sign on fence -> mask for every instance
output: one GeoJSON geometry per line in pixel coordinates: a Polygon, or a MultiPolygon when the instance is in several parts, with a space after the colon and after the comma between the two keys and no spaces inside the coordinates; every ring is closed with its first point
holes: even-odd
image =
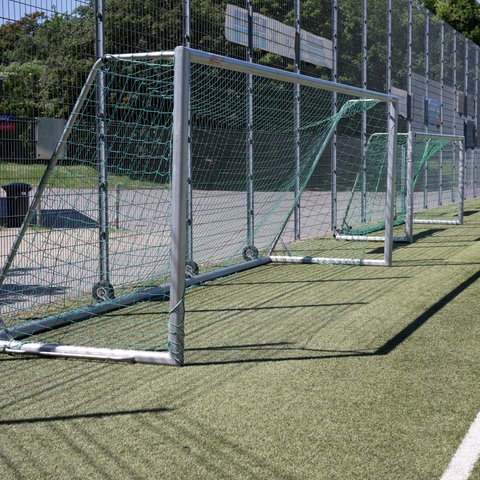
{"type": "Polygon", "coordinates": [[[15,115],[1,114],[0,115],[0,131],[3,132],[14,132],[15,130],[16,119],[15,115]]]}
{"type": "MultiPolygon", "coordinates": [[[[257,13],[253,13],[253,47],[291,59],[295,59],[295,28],[278,21],[257,13]]],[[[300,31],[300,52],[301,60],[314,65],[322,66],[332,69],[333,65],[333,58],[332,41],[312,34],[304,30],[300,31]]],[[[230,42],[246,46],[248,45],[248,11],[243,8],[228,4],[226,12],[225,32],[226,38],[230,42]]]]}

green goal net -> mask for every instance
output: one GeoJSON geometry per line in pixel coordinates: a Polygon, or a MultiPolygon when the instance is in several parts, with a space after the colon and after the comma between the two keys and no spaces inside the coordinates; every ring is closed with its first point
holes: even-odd
{"type": "Polygon", "coordinates": [[[7,352],[76,356],[183,365],[185,306],[188,291],[196,285],[271,262],[391,265],[396,98],[179,47],[173,52],[110,56],[96,62],[42,180],[36,187],[28,213],[9,251],[4,253],[5,262],[1,279],[2,311],[0,329],[0,348],[7,352]],[[383,249],[369,249],[364,242],[341,241],[335,238],[336,212],[347,209],[348,197],[363,166],[358,151],[362,136],[362,118],[366,120],[370,135],[381,134],[387,139],[374,167],[381,173],[375,185],[376,215],[382,218],[386,234],[383,249]]]}
{"type": "MultiPolygon", "coordinates": [[[[415,132],[410,134],[398,132],[396,142],[395,187],[393,218],[394,227],[404,225],[404,230],[396,229],[395,241],[412,241],[412,223],[437,223],[454,224],[461,223],[463,218],[463,164],[464,138],[460,136],[415,132]]],[[[382,234],[385,224],[377,204],[382,201],[378,194],[378,185],[386,173],[385,162],[382,158],[387,150],[388,136],[377,132],[369,137],[363,153],[363,168],[357,174],[337,230],[337,239],[349,239],[378,241],[383,239],[382,234]]]]}

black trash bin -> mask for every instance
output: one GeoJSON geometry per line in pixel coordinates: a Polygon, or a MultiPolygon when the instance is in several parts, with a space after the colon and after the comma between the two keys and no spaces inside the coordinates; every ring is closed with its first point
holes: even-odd
{"type": "Polygon", "coordinates": [[[31,185],[19,182],[6,185],[2,187],[6,192],[7,196],[6,198],[7,202],[6,217],[6,226],[10,228],[20,227],[27,213],[29,206],[29,193],[32,189],[31,185]]]}

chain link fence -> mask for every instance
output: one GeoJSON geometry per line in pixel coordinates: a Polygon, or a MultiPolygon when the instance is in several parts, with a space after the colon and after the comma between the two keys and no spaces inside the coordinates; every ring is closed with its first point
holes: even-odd
{"type": "Polygon", "coordinates": [[[293,0],[281,2],[266,0],[142,0],[61,0],[54,3],[43,0],[27,2],[5,0],[0,7],[0,160],[2,167],[0,186],[14,182],[36,183],[31,173],[31,164],[46,163],[49,150],[40,152],[46,134],[53,151],[55,132],[42,129],[38,125],[48,125],[48,119],[65,120],[72,109],[88,73],[96,58],[103,54],[171,50],[181,45],[372,90],[393,93],[400,98],[399,130],[462,135],[466,137],[466,196],[477,196],[479,159],[476,136],[479,110],[478,93],[479,46],[468,40],[413,0],[293,0]]]}

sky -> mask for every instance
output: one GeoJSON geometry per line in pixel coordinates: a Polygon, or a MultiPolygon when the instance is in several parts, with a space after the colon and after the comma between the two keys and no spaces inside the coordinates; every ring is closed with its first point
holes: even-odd
{"type": "MultiPolygon", "coordinates": [[[[29,0],[25,1],[15,0],[2,0],[0,10],[0,24],[18,20],[28,13],[30,13],[41,10],[53,13],[55,8],[57,12],[62,13],[72,11],[77,7],[83,4],[88,4],[88,0],[59,0],[55,1],[49,0],[29,0]]],[[[480,0],[476,2],[480,4],[480,0]]]]}
{"type": "Polygon", "coordinates": [[[88,4],[88,0],[58,0],[54,1],[50,0],[2,0],[0,8],[0,24],[16,21],[25,16],[26,14],[38,11],[43,11],[50,15],[56,11],[59,13],[64,13],[72,11],[79,6],[88,4]]]}

